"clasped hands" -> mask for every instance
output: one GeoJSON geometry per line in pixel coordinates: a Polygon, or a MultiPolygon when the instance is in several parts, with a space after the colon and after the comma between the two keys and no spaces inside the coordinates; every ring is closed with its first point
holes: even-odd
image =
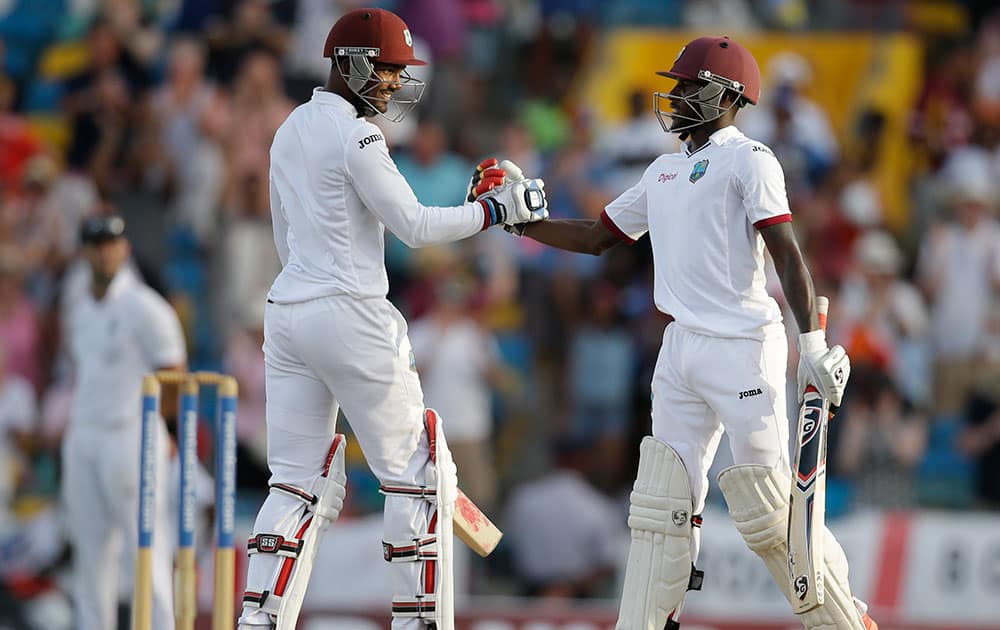
{"type": "Polygon", "coordinates": [[[467,201],[479,201],[491,214],[491,224],[502,224],[507,231],[520,235],[528,223],[544,220],[549,216],[544,190],[544,181],[539,178],[526,179],[518,166],[508,159],[498,164],[496,158],[491,158],[479,163],[469,183],[467,201]]]}

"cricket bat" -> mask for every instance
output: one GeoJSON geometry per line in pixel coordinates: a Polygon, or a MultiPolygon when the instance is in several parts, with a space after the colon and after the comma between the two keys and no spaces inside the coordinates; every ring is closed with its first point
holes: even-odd
{"type": "Polygon", "coordinates": [[[490,520],[460,489],[455,504],[453,520],[454,533],[469,547],[482,557],[486,557],[495,549],[503,534],[490,520]]]}
{"type": "MultiPolygon", "coordinates": [[[[808,385],[801,400],[796,435],[798,439],[794,459],[794,473],[790,496],[787,538],[788,542],[788,561],[793,609],[795,613],[805,612],[824,603],[824,561],[823,542],[825,534],[825,489],[828,422],[835,411],[814,386],[808,385]]],[[[829,303],[828,297],[817,296],[817,309],[820,326],[825,330],[829,303]]]]}

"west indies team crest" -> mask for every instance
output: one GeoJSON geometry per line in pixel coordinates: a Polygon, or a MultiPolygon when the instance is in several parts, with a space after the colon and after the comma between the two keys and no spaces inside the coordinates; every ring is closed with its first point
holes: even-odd
{"type": "Polygon", "coordinates": [[[704,176],[709,165],[709,160],[705,159],[696,163],[689,177],[689,181],[692,183],[696,182],[704,176]]]}

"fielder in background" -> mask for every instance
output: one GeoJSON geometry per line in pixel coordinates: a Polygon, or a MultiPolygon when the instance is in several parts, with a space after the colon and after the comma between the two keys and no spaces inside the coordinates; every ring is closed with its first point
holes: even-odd
{"type": "MultiPolygon", "coordinates": [[[[741,107],[756,104],[760,91],[760,73],[755,59],[743,46],[725,37],[703,37],[688,43],[664,75],[678,82],[668,94],[654,93],[654,108],[665,131],[677,133],[687,144],[684,152],[660,156],[648,167],[639,182],[607,206],[599,220],[555,220],[515,227],[510,230],[562,249],[596,255],[622,241],[632,243],[648,231],[654,258],[656,307],[674,320],[666,328],[652,383],[652,435],[643,440],[628,522],[633,534],[617,628],[621,630],[656,630],[676,628],[686,590],[700,588],[703,574],[694,568],[699,549],[699,528],[708,486],[707,474],[724,430],[728,433],[735,465],[722,472],[719,481],[734,521],[750,548],[764,560],[779,587],[792,602],[786,549],[790,471],[785,379],[787,348],[779,306],[765,291],[764,246],[772,257],[800,332],[799,397],[808,381],[835,405],[841,401],[851,364],[842,347],[829,348],[818,323],[813,285],[793,230],[781,167],[770,148],[743,135],[733,124],[741,107]]],[[[808,629],[871,630],[876,627],[849,589],[847,560],[838,542],[826,531],[825,556],[826,603],[798,615],[808,629]]],[[[517,168],[507,168],[507,180],[517,179],[517,168]]]]}
{"type": "Polygon", "coordinates": [[[411,248],[467,238],[493,225],[529,223],[547,217],[541,180],[524,180],[504,185],[500,169],[479,169],[474,175],[469,202],[457,207],[423,207],[393,163],[381,131],[365,118],[378,115],[399,122],[418,101],[425,85],[408,74],[405,67],[425,63],[414,57],[411,36],[403,20],[382,9],[359,9],[346,13],[330,30],[323,54],[332,60],[328,82],[290,115],[277,132],[270,151],[271,210],[275,242],[283,268],[271,288],[265,312],[266,413],[270,491],[259,512],[248,547],[250,555],[240,628],[294,629],[322,532],[340,513],[345,492],[344,439],[334,431],[338,408],[342,408],[386,497],[383,550],[393,572],[393,630],[453,629],[452,512],[457,491],[455,467],[446,444],[441,417],[425,406],[404,319],[386,298],[388,287],[382,244],[386,227],[411,248]]]}
{"type": "MultiPolygon", "coordinates": [[[[75,296],[65,312],[64,340],[76,372],[71,420],[62,445],[63,472],[62,493],[69,536],[74,555],[73,598],[78,630],[114,630],[117,626],[118,573],[122,554],[126,554],[124,566],[134,567],[137,529],[141,395],[143,375],[161,369],[184,370],[187,358],[181,325],[171,306],[143,282],[129,266],[130,245],[124,235],[125,221],[117,216],[103,216],[86,219],[81,226],[82,252],[89,268],[87,291],[75,296]]],[[[164,630],[174,627],[172,594],[174,537],[168,534],[174,527],[168,513],[169,437],[162,419],[159,423],[156,518],[156,531],[160,533],[153,547],[153,629],[164,630]]]]}

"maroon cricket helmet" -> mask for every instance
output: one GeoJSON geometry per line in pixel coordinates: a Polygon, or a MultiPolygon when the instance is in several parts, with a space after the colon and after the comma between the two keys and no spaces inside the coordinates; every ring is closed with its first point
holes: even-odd
{"type": "Polygon", "coordinates": [[[405,22],[393,12],[378,8],[359,8],[344,14],[332,27],[325,42],[324,56],[328,58],[347,56],[362,51],[370,60],[395,65],[426,65],[426,62],[415,57],[412,36],[405,22]]]}
{"type": "Polygon", "coordinates": [[[717,37],[707,36],[693,40],[682,49],[670,70],[657,72],[657,74],[679,80],[708,81],[718,82],[728,89],[736,91],[752,104],[756,105],[760,96],[761,82],[761,75],[759,67],[755,59],[748,49],[727,37],[717,37]]]}

